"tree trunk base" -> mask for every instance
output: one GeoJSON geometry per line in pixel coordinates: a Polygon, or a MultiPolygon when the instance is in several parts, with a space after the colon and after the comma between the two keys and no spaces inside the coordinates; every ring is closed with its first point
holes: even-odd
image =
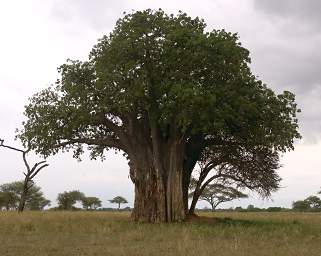
{"type": "Polygon", "coordinates": [[[161,178],[155,170],[149,170],[147,171],[140,171],[135,173],[135,199],[134,208],[132,214],[132,218],[134,221],[149,222],[155,223],[160,222],[166,222],[165,199],[165,195],[164,186],[161,178]]]}

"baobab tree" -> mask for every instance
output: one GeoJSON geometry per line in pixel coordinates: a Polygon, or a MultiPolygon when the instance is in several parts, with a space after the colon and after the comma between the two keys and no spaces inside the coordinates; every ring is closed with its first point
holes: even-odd
{"type": "Polygon", "coordinates": [[[135,200],[132,215],[134,220],[154,222],[167,222],[183,220],[188,212],[188,189],[192,172],[202,153],[208,146],[235,144],[248,147],[262,146],[278,151],[292,150],[294,139],[300,138],[296,115],[298,111],[293,93],[287,92],[277,95],[253,74],[249,67],[250,60],[249,51],[242,46],[237,35],[221,30],[206,30],[206,24],[201,18],[192,18],[181,12],[176,15],[168,15],[161,10],[145,10],[131,13],[118,20],[112,33],[100,39],[98,44],[94,46],[87,61],[70,60],[59,68],[60,76],[57,83],[33,96],[25,110],[26,120],[18,137],[26,143],[30,142],[31,148],[45,156],[53,155],[61,151],[72,150],[76,158],[80,157],[87,145],[93,159],[104,156],[105,151],[111,149],[122,151],[128,160],[130,176],[135,186],[135,200]]]}
{"type": "Polygon", "coordinates": [[[6,145],[4,144],[4,140],[0,138],[0,147],[2,147],[22,153],[22,156],[26,171],[24,172],[23,173],[25,177],[23,183],[23,187],[22,191],[18,208],[18,212],[23,212],[26,202],[28,193],[33,186],[34,184],[33,178],[44,168],[50,165],[45,162],[47,161],[42,161],[35,163],[31,168],[27,160],[27,155],[30,151],[31,149],[29,148],[25,150],[6,145]]]}

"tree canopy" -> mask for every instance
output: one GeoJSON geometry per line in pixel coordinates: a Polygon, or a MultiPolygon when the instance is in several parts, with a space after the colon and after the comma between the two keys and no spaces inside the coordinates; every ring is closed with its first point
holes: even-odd
{"type": "Polygon", "coordinates": [[[238,35],[224,30],[206,30],[205,21],[197,17],[193,19],[181,11],[176,15],[168,15],[162,10],[148,10],[128,13],[117,22],[113,31],[99,40],[93,48],[87,61],[69,60],[59,68],[60,77],[55,84],[34,95],[25,109],[26,121],[18,137],[25,143],[29,143],[32,149],[45,156],[55,154],[61,150],[73,150],[75,157],[79,158],[84,151],[83,145],[87,145],[93,159],[100,157],[104,158],[104,151],[112,148],[123,151],[129,161],[130,176],[135,185],[135,204],[133,215],[135,220],[158,221],[173,221],[183,219],[187,211],[188,189],[192,170],[204,150],[213,145],[238,145],[245,148],[263,147],[276,152],[283,152],[293,149],[294,139],[300,138],[296,115],[298,111],[293,93],[286,91],[278,95],[270,89],[251,72],[249,51],[241,45],[238,35]]]}
{"type": "Polygon", "coordinates": [[[118,209],[120,209],[120,205],[123,204],[127,204],[128,202],[124,197],[120,196],[117,196],[112,199],[108,201],[111,203],[115,203],[118,204],[118,209]]]}
{"type": "Polygon", "coordinates": [[[0,189],[0,209],[1,211],[4,207],[7,211],[12,210],[16,210],[18,206],[19,202],[19,198],[15,193],[7,191],[2,191],[4,190],[0,189]]]}
{"type": "MultiPolygon", "coordinates": [[[[21,196],[24,190],[24,181],[16,181],[14,182],[8,183],[0,185],[0,208],[4,207],[7,210],[17,210],[18,208],[21,196]]],[[[31,210],[43,210],[45,206],[50,205],[50,200],[46,199],[43,194],[40,187],[33,184],[28,191],[26,195],[26,209],[31,210]]]]}
{"type": "Polygon", "coordinates": [[[58,204],[58,208],[64,210],[72,210],[77,202],[81,202],[85,197],[84,193],[81,192],[77,190],[72,190],[74,191],[66,191],[62,193],[59,193],[57,199],[58,204]]]}
{"type": "Polygon", "coordinates": [[[95,197],[83,197],[81,201],[84,209],[89,210],[93,210],[98,208],[102,206],[101,201],[99,198],[95,197]]]}
{"type": "Polygon", "coordinates": [[[303,200],[294,201],[292,205],[293,210],[300,211],[321,211],[321,200],[318,196],[314,196],[312,195],[303,200]]]}

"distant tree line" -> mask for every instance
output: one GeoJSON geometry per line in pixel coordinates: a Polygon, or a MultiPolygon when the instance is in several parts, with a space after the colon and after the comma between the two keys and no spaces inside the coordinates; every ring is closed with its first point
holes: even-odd
{"type": "MultiPolygon", "coordinates": [[[[58,194],[57,199],[58,206],[50,209],[55,210],[77,210],[81,209],[76,207],[76,203],[80,203],[83,210],[96,210],[102,207],[102,202],[99,198],[90,196],[86,196],[84,193],[77,190],[67,191],[58,194]]],[[[16,182],[7,183],[0,185],[0,211],[6,210],[7,211],[14,211],[19,210],[20,200],[21,202],[21,197],[24,192],[24,181],[14,181],[16,182]]],[[[25,210],[44,210],[45,207],[50,206],[51,201],[45,198],[44,195],[39,186],[35,185],[33,181],[29,181],[32,185],[25,196],[25,210]]],[[[127,201],[124,197],[118,196],[108,201],[112,203],[116,203],[118,206],[119,211],[121,204],[127,204],[127,201]]]]}
{"type": "MultiPolygon", "coordinates": [[[[292,208],[274,207],[262,208],[256,207],[250,203],[246,208],[238,207],[226,209],[217,209],[213,207],[211,203],[211,199],[208,198],[209,196],[217,200],[217,198],[221,197],[222,190],[217,192],[213,189],[208,196],[207,192],[209,194],[208,190],[203,196],[204,197],[202,200],[209,202],[212,207],[210,208],[197,209],[197,211],[226,211],[249,212],[283,212],[287,211],[308,212],[321,212],[321,200],[319,196],[313,195],[309,196],[303,200],[294,201],[292,204],[292,208]]],[[[238,197],[232,196],[226,197],[222,196],[225,202],[240,198],[245,196],[238,197]]],[[[320,190],[317,194],[321,194],[320,190]]]]}
{"type": "MultiPolygon", "coordinates": [[[[89,197],[85,196],[85,194],[77,190],[72,190],[74,191],[66,191],[62,193],[59,193],[57,199],[58,205],[57,210],[76,210],[75,204],[78,202],[81,203],[83,209],[86,210],[96,210],[102,206],[102,202],[99,198],[95,197],[89,197]]],[[[128,203],[126,199],[120,196],[118,196],[108,201],[112,203],[117,203],[118,205],[118,210],[120,209],[120,205],[128,203]]]]}

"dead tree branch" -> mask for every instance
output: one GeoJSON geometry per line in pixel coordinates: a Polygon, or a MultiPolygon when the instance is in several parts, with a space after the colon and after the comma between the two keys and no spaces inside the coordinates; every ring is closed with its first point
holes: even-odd
{"type": "Polygon", "coordinates": [[[27,171],[23,173],[25,177],[24,180],[23,191],[21,195],[20,201],[18,209],[18,212],[23,212],[29,191],[34,184],[33,178],[44,168],[50,165],[45,162],[47,161],[41,161],[34,164],[32,168],[30,168],[30,166],[27,160],[27,155],[30,151],[30,149],[29,148],[25,150],[6,145],[4,144],[4,140],[0,138],[0,147],[2,147],[22,153],[22,156],[25,167],[27,171]]]}

